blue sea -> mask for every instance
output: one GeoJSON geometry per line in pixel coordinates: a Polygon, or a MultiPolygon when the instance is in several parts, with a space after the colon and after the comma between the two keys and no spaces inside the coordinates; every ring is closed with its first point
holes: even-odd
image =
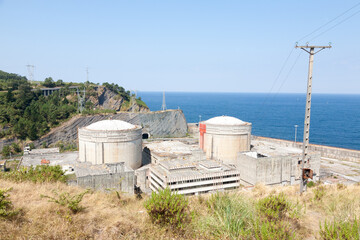
{"type": "MultiPolygon", "coordinates": [[[[297,130],[297,140],[302,142],[306,96],[305,94],[276,94],[254,93],[196,93],[174,92],[165,92],[167,109],[179,109],[183,110],[188,123],[203,121],[216,116],[224,115],[233,116],[245,121],[252,123],[252,134],[260,136],[284,139],[289,140],[295,140],[295,125],[298,125],[297,130]]],[[[360,150],[360,95],[312,94],[312,101],[310,135],[310,143],[360,150]]],[[[150,110],[155,111],[160,110],[162,105],[162,92],[138,92],[138,96],[149,106],[150,110]]]]}

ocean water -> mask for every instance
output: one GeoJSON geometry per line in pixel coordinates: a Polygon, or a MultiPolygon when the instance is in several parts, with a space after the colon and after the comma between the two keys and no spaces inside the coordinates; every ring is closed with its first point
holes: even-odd
{"type": "MultiPolygon", "coordinates": [[[[182,109],[188,122],[197,122],[217,116],[226,115],[233,116],[245,121],[252,123],[252,132],[254,135],[291,140],[295,140],[295,125],[298,125],[297,130],[297,141],[302,141],[304,120],[306,94],[273,94],[251,93],[195,93],[173,92],[166,92],[166,105],[168,109],[182,109]]],[[[312,94],[312,102],[310,132],[310,143],[339,147],[360,150],[360,95],[312,94]]],[[[147,104],[152,111],[160,110],[162,105],[162,92],[138,92],[138,94],[147,104]]]]}

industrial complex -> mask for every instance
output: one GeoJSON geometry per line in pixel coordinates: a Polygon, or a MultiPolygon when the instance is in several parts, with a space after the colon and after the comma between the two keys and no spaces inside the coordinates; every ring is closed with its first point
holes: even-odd
{"type": "MultiPolygon", "coordinates": [[[[139,125],[134,125],[124,121],[109,119],[96,122],[78,129],[78,142],[79,152],[60,153],[55,149],[33,150],[24,155],[22,165],[27,166],[44,164],[61,165],[66,172],[75,176],[69,183],[72,184],[95,189],[117,189],[125,192],[132,193],[139,191],[150,193],[167,187],[181,194],[192,195],[238,188],[242,186],[253,186],[258,183],[262,183],[270,185],[290,185],[299,183],[301,176],[301,150],[287,147],[274,147],[259,140],[253,140],[251,134],[252,124],[230,116],[220,116],[203,121],[198,124],[190,124],[189,131],[190,137],[176,138],[154,138],[144,135],[148,130],[139,125]]],[[[317,181],[320,174],[320,154],[311,153],[309,163],[313,171],[313,180],[317,181]]]]}

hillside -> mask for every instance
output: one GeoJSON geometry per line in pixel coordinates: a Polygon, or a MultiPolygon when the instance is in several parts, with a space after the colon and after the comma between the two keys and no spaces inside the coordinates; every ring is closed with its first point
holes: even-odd
{"type": "Polygon", "coordinates": [[[42,137],[34,142],[36,146],[41,146],[44,142],[48,145],[55,144],[58,142],[63,142],[67,143],[76,141],[78,136],[78,128],[87,126],[95,122],[111,118],[112,119],[121,120],[138,125],[143,126],[143,131],[149,133],[151,137],[159,138],[164,137],[185,137],[187,133],[187,123],[184,115],[181,110],[166,110],[168,111],[150,112],[139,112],[135,113],[129,112],[120,112],[116,114],[100,114],[88,116],[75,116],[67,121],[62,123],[61,125],[53,129],[42,137]]]}
{"type": "Polygon", "coordinates": [[[0,139],[15,138],[21,140],[36,140],[64,121],[79,113],[79,105],[81,101],[84,107],[81,115],[91,115],[101,113],[114,113],[118,111],[145,112],[150,111],[145,103],[117,84],[104,82],[106,83],[100,85],[89,82],[81,83],[67,83],[60,79],[55,81],[50,77],[46,78],[43,82],[30,82],[24,77],[17,75],[0,71],[0,139]],[[79,102],[79,95],[84,99],[79,102]],[[56,89],[49,91],[43,89],[56,89]]]}
{"type": "Polygon", "coordinates": [[[324,238],[324,226],[325,220],[329,224],[335,221],[334,231],[329,227],[327,232],[359,233],[359,222],[352,223],[360,213],[360,186],[349,186],[339,185],[327,186],[323,185],[312,187],[304,195],[298,196],[298,187],[266,187],[258,184],[253,190],[240,189],[228,194],[211,194],[189,197],[189,209],[192,213],[192,219],[183,230],[177,230],[166,226],[162,227],[151,222],[144,205],[149,196],[139,200],[132,196],[118,195],[114,192],[91,192],[85,195],[81,204],[85,210],[75,214],[68,212],[65,207],[41,197],[41,195],[54,196],[54,191],[61,193],[67,192],[73,195],[83,193],[84,189],[67,186],[62,183],[48,183],[38,184],[26,182],[18,183],[0,180],[1,189],[12,188],[9,192],[14,209],[21,209],[21,213],[17,218],[10,220],[0,219],[0,233],[1,239],[28,239],[32,238],[41,239],[357,239],[345,234],[343,238],[324,238]],[[276,212],[281,215],[270,215],[276,212]],[[266,210],[277,209],[273,212],[266,210]],[[261,206],[268,206],[265,210],[261,206]]]}

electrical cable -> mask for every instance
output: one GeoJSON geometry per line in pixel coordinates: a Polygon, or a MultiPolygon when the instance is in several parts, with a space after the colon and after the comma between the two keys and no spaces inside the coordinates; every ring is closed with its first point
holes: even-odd
{"type": "Polygon", "coordinates": [[[329,24],[333,22],[350,11],[360,5],[360,2],[356,4],[350,8],[334,18],[321,26],[314,30],[310,33],[304,36],[297,41],[298,42],[299,42],[304,39],[316,32],[318,31],[329,24]]]}
{"type": "Polygon", "coordinates": [[[360,13],[360,10],[359,10],[348,17],[339,22],[326,30],[317,35],[309,40],[310,41],[314,40],[315,39],[320,36],[336,27],[342,23],[346,21],[356,15],[356,14],[360,13]]]}

